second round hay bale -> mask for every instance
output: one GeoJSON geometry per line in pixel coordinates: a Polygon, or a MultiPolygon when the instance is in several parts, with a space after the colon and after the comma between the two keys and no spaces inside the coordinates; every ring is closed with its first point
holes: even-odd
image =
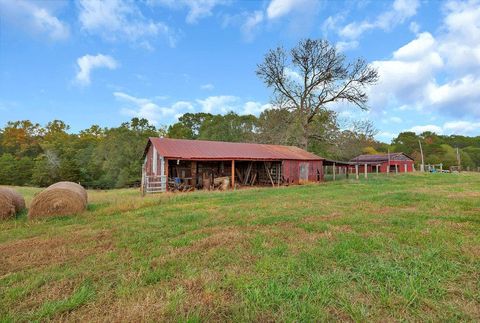
{"type": "Polygon", "coordinates": [[[0,190],[0,218],[1,220],[8,219],[15,217],[15,207],[11,194],[5,190],[0,190]]]}
{"type": "Polygon", "coordinates": [[[88,198],[86,190],[81,185],[71,182],[58,182],[48,187],[33,198],[28,214],[29,218],[45,217],[61,215],[68,215],[80,213],[86,209],[88,198]]]}
{"type": "Polygon", "coordinates": [[[4,194],[10,195],[15,208],[15,212],[18,213],[25,209],[26,205],[25,204],[25,200],[22,195],[15,190],[11,188],[7,187],[0,187],[0,191],[4,194]]]}

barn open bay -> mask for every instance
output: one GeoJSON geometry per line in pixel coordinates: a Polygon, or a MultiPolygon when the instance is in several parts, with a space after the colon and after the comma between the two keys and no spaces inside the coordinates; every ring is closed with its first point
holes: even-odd
{"type": "MultiPolygon", "coordinates": [[[[89,191],[90,204],[87,212],[77,216],[30,221],[23,218],[1,223],[0,238],[0,315],[7,320],[23,321],[41,319],[70,320],[192,320],[196,321],[297,320],[339,319],[346,320],[435,320],[449,318],[455,320],[475,320],[479,318],[480,178],[478,174],[417,174],[412,175],[370,176],[368,180],[332,182],[276,189],[258,188],[226,192],[196,192],[182,195],[168,194],[140,198],[137,190],[89,191]]],[[[18,188],[29,204],[36,188],[18,188]]]]}

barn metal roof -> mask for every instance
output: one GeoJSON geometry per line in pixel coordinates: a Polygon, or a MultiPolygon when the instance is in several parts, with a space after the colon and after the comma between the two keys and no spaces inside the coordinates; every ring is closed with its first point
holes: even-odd
{"type": "Polygon", "coordinates": [[[412,158],[405,154],[401,152],[397,152],[399,153],[394,153],[386,154],[380,154],[364,155],[360,155],[350,160],[352,161],[350,162],[359,163],[363,162],[368,163],[372,163],[379,162],[377,163],[387,162],[390,156],[390,160],[396,160],[401,159],[398,157],[404,156],[408,158],[409,159],[413,160],[412,158]]]}
{"type": "Polygon", "coordinates": [[[214,141],[175,139],[150,137],[148,142],[154,145],[160,156],[176,159],[209,160],[310,160],[324,160],[322,158],[297,147],[291,146],[272,145],[247,143],[238,143],[214,141]]]}

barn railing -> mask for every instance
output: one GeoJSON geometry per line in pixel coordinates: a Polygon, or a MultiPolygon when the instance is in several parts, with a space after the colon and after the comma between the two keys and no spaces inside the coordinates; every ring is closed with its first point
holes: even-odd
{"type": "Polygon", "coordinates": [[[145,176],[145,181],[144,179],[145,187],[144,192],[147,194],[152,193],[156,193],[165,192],[166,190],[167,177],[164,175],[157,175],[155,176],[145,176]]]}

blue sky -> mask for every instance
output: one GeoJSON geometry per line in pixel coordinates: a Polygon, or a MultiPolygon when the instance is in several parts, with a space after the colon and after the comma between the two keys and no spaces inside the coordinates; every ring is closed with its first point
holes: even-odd
{"type": "Polygon", "coordinates": [[[344,125],[355,119],[371,119],[379,130],[378,139],[388,141],[401,131],[410,130],[418,132],[429,130],[444,134],[480,135],[480,1],[422,1],[418,0],[362,1],[267,0],[261,1],[208,0],[84,1],[20,1],[0,0],[0,124],[15,120],[27,119],[44,124],[53,119],[65,120],[74,132],[96,124],[103,126],[116,126],[134,116],[145,117],[158,126],[171,124],[182,113],[202,111],[214,113],[234,112],[257,114],[269,107],[270,92],[255,75],[256,64],[260,63],[267,50],[279,45],[289,48],[305,37],[327,39],[350,59],[362,57],[379,69],[380,82],[370,90],[369,112],[358,111],[354,106],[339,104],[329,107],[338,111],[344,125]]]}

